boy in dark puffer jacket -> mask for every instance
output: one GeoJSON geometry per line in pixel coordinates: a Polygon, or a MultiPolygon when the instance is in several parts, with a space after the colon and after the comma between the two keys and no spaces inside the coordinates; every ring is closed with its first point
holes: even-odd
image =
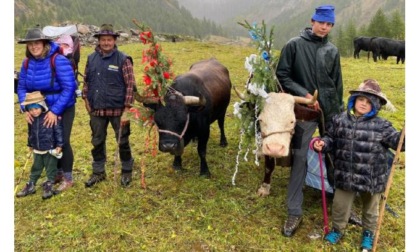
{"type": "Polygon", "coordinates": [[[28,146],[31,152],[33,151],[34,155],[34,162],[32,166],[29,181],[23,190],[17,193],[16,197],[23,197],[37,192],[35,186],[37,181],[40,177],[45,165],[47,181],[43,183],[43,193],[42,198],[45,199],[51,198],[54,194],[53,188],[53,184],[57,171],[57,165],[58,161],[62,156],[62,148],[64,144],[63,139],[63,131],[61,118],[58,118],[57,125],[49,128],[44,125],[44,119],[48,110],[48,108],[45,102],[45,97],[38,91],[31,93],[27,93],[25,100],[22,104],[27,112],[28,111],[34,119],[32,124],[28,124],[28,146]]]}
{"type": "MultiPolygon", "coordinates": [[[[350,215],[352,205],[357,193],[360,194],[363,204],[363,212],[362,217],[363,229],[361,248],[368,251],[372,249],[377,223],[381,193],[385,191],[387,183],[387,172],[388,168],[387,153],[388,147],[396,151],[401,133],[396,130],[389,121],[377,116],[380,109],[388,102],[381,90],[377,81],[372,79],[367,79],[355,90],[350,91],[351,96],[348,101],[347,111],[333,117],[333,124],[324,137],[314,143],[314,150],[334,153],[334,168],[335,192],[332,209],[333,228],[324,238],[331,244],[336,244],[342,236],[350,215]]],[[[406,148],[402,145],[402,152],[406,148]]]]}

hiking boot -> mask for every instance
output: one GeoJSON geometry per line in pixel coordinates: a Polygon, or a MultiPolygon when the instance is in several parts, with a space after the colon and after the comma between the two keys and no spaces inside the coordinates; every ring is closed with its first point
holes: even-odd
{"type": "Polygon", "coordinates": [[[57,189],[58,194],[59,193],[63,191],[68,189],[69,188],[73,186],[73,182],[71,181],[69,181],[65,179],[63,179],[63,180],[57,189]]]}
{"type": "Polygon", "coordinates": [[[33,194],[36,192],[35,184],[32,182],[28,182],[25,187],[21,191],[16,194],[17,197],[24,197],[28,195],[33,194]]]}
{"type": "Polygon", "coordinates": [[[374,235],[373,232],[372,232],[368,230],[364,230],[363,233],[361,245],[362,250],[365,251],[371,251],[373,246],[374,235]]]}
{"type": "Polygon", "coordinates": [[[338,229],[334,228],[323,238],[331,244],[335,244],[341,239],[343,235],[338,229]]]}
{"type": "Polygon", "coordinates": [[[104,172],[102,173],[93,173],[89,179],[89,180],[85,182],[85,186],[87,187],[91,187],[96,184],[106,179],[106,173],[104,172]]]}
{"type": "Polygon", "coordinates": [[[297,216],[289,215],[288,218],[285,223],[283,229],[283,235],[287,237],[291,237],[295,232],[297,230],[303,219],[303,217],[301,216],[297,216]]]}
{"type": "Polygon", "coordinates": [[[51,198],[54,194],[53,187],[53,183],[51,181],[47,181],[43,183],[43,192],[42,199],[47,199],[51,198]]]}
{"type": "Polygon", "coordinates": [[[122,172],[121,179],[121,185],[124,187],[126,187],[131,183],[132,179],[132,172],[124,172],[123,174],[122,172]]]}

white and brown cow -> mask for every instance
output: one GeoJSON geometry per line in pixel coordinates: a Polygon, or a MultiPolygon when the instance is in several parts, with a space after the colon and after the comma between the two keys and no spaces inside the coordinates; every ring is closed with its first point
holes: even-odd
{"type": "MultiPolygon", "coordinates": [[[[289,150],[291,139],[293,135],[296,122],[296,118],[295,114],[296,108],[296,104],[314,104],[319,93],[316,91],[311,99],[295,96],[285,93],[277,93],[271,92],[265,100],[263,109],[259,115],[258,118],[262,139],[261,153],[264,157],[265,160],[264,165],[265,169],[263,182],[257,192],[258,196],[265,196],[269,195],[270,191],[271,176],[275,166],[275,162],[276,158],[287,157],[289,154],[289,150]]],[[[244,100],[244,95],[238,93],[236,89],[235,90],[240,98],[244,100]]]]}

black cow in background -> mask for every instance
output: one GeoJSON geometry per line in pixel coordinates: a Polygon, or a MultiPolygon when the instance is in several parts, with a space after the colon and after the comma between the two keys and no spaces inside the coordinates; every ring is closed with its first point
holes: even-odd
{"type": "Polygon", "coordinates": [[[359,54],[361,50],[368,52],[370,51],[370,45],[372,37],[368,37],[360,36],[359,37],[355,37],[353,41],[354,49],[354,59],[359,58],[359,54]]]}
{"type": "Polygon", "coordinates": [[[150,101],[146,101],[148,97],[135,96],[137,101],[141,102],[146,106],[155,109],[154,120],[159,132],[159,150],[174,155],[173,166],[174,170],[182,170],[182,156],[185,146],[193,140],[197,139],[197,149],[200,160],[200,176],[210,177],[210,173],[206,160],[206,151],[210,133],[210,125],[217,120],[220,131],[220,146],[224,147],[228,144],[225,136],[224,127],[225,114],[231,98],[231,82],[228,69],[216,60],[212,58],[213,59],[205,60],[193,64],[188,72],[176,77],[173,82],[164,98],[164,104],[160,103],[154,104],[150,101]]]}
{"type": "MultiPolygon", "coordinates": [[[[405,41],[392,39],[383,37],[376,37],[371,39],[370,48],[374,62],[377,62],[377,59],[380,57],[385,60],[390,56],[396,56],[397,58],[396,63],[398,64],[400,60],[403,65],[405,61],[405,41]]],[[[368,53],[368,59],[369,57],[369,51],[368,53]]]]}

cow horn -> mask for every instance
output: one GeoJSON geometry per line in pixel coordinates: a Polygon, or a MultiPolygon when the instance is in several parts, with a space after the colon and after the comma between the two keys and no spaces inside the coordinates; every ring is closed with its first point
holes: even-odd
{"type": "Polygon", "coordinates": [[[233,86],[233,88],[238,97],[242,100],[245,100],[245,95],[241,93],[237,90],[235,86],[233,86]]]}
{"type": "Polygon", "coordinates": [[[204,106],[206,103],[206,99],[204,97],[190,96],[183,96],[185,104],[187,105],[200,106],[204,106]]]}
{"type": "Polygon", "coordinates": [[[295,103],[301,104],[312,105],[317,101],[318,94],[318,92],[316,89],[313,96],[311,99],[303,97],[295,96],[294,95],[295,103]]]}
{"type": "Polygon", "coordinates": [[[153,97],[145,96],[141,96],[138,92],[134,92],[134,99],[140,103],[151,104],[157,104],[159,101],[159,97],[153,97]]]}

